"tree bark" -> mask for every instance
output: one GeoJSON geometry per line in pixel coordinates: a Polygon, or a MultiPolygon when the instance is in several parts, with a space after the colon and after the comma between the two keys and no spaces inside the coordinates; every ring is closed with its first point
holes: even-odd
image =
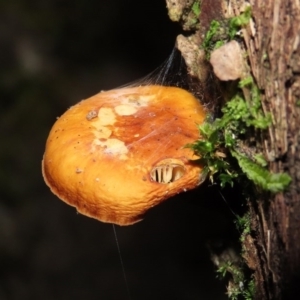
{"type": "Polygon", "coordinates": [[[269,167],[272,172],[286,171],[292,177],[292,183],[288,191],[276,195],[268,200],[263,197],[251,203],[252,220],[257,220],[256,234],[258,263],[257,271],[264,282],[257,282],[261,294],[267,299],[295,299],[295,295],[299,294],[300,264],[300,238],[299,159],[299,147],[300,137],[299,132],[300,116],[297,101],[299,94],[300,81],[299,74],[300,50],[299,46],[300,30],[300,2],[293,0],[259,0],[252,3],[253,8],[252,13],[256,31],[254,35],[250,30],[245,29],[243,33],[252,73],[262,93],[262,102],[265,112],[271,112],[273,123],[263,141],[264,151],[270,162],[269,167]]]}
{"type": "MultiPolygon", "coordinates": [[[[261,192],[258,197],[249,201],[252,234],[245,239],[246,252],[244,256],[250,268],[254,270],[254,275],[256,286],[256,299],[295,299],[300,293],[300,140],[300,20],[300,0],[226,0],[213,1],[203,0],[201,4],[201,12],[199,18],[200,25],[188,38],[184,37],[185,47],[179,44],[179,48],[186,60],[191,76],[198,77],[201,82],[205,76],[203,69],[203,54],[199,48],[211,21],[215,19],[227,18],[240,15],[244,10],[246,5],[252,5],[252,17],[248,25],[242,29],[242,41],[241,46],[247,53],[246,59],[252,75],[261,92],[262,105],[265,113],[272,113],[272,124],[265,134],[257,134],[257,138],[259,150],[264,153],[269,163],[269,170],[274,173],[287,172],[293,180],[287,191],[273,195],[261,192]]],[[[179,1],[171,1],[175,7],[179,3],[185,7],[191,7],[191,1],[179,1]]]]}

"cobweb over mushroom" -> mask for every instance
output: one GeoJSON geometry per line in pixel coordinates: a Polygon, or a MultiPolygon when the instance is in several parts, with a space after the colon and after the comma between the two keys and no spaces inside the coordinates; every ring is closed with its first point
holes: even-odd
{"type": "MultiPolygon", "coordinates": [[[[220,94],[219,88],[216,85],[216,81],[211,69],[207,71],[207,78],[201,82],[192,75],[190,75],[185,62],[179,50],[175,47],[174,47],[169,57],[158,67],[153,71],[144,77],[122,86],[120,87],[127,87],[142,86],[155,85],[179,87],[188,91],[194,95],[201,103],[212,117],[218,112],[218,101],[216,101],[220,94]]],[[[205,68],[210,69],[209,63],[205,68]]]]}

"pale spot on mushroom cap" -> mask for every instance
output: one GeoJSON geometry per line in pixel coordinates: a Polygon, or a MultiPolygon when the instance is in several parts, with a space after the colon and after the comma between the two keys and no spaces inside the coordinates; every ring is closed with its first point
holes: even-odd
{"type": "MultiPolygon", "coordinates": [[[[102,107],[101,109],[100,107],[98,114],[98,118],[97,123],[100,125],[104,125],[102,126],[108,125],[112,125],[114,124],[116,120],[116,116],[112,109],[113,108],[102,107]]],[[[97,127],[96,123],[95,125],[94,123],[93,126],[97,127]]]]}
{"type": "Polygon", "coordinates": [[[124,159],[126,157],[123,155],[128,153],[128,148],[126,147],[124,142],[120,140],[115,138],[111,138],[104,141],[103,141],[96,139],[94,140],[93,144],[104,148],[103,153],[110,154],[114,154],[123,156],[120,158],[124,159]]]}
{"type": "Polygon", "coordinates": [[[121,116],[128,116],[133,114],[137,112],[137,108],[132,105],[124,104],[122,104],[115,107],[115,109],[116,113],[121,116]]]}
{"type": "Polygon", "coordinates": [[[112,130],[104,126],[99,126],[95,128],[98,129],[93,131],[93,132],[96,138],[99,139],[106,139],[110,137],[112,133],[112,130]]]}
{"type": "Polygon", "coordinates": [[[152,95],[151,95],[129,94],[131,95],[126,95],[122,97],[121,102],[123,104],[127,104],[131,105],[135,107],[143,107],[148,106],[148,103],[152,101],[156,97],[152,95]]]}

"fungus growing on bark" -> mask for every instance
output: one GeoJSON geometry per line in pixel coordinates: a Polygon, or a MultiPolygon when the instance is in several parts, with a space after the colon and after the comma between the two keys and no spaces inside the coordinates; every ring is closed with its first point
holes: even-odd
{"type": "Polygon", "coordinates": [[[101,221],[123,225],[129,225],[141,220],[145,212],[152,207],[178,193],[195,188],[201,183],[201,166],[191,161],[196,158],[192,150],[183,146],[199,138],[199,133],[197,125],[203,123],[205,116],[205,111],[197,99],[190,93],[180,88],[150,85],[146,86],[123,88],[100,93],[73,106],[56,121],[49,135],[42,164],[43,174],[45,181],[55,195],[78,210],[82,214],[95,218],[101,221]]]}

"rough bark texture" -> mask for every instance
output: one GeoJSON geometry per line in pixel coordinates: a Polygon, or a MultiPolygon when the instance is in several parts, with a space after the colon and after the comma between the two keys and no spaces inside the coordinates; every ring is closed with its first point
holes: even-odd
{"type": "Polygon", "coordinates": [[[256,233],[258,264],[256,272],[263,281],[258,282],[258,299],[293,299],[299,290],[300,268],[300,225],[299,172],[299,131],[300,117],[297,102],[299,95],[300,80],[299,75],[299,59],[300,7],[299,1],[291,0],[260,0],[252,2],[255,31],[251,31],[249,27],[242,31],[250,61],[251,70],[263,95],[262,101],[265,111],[272,113],[273,123],[263,141],[265,153],[270,162],[270,170],[276,172],[287,171],[293,180],[288,192],[277,194],[273,199],[267,199],[263,197],[252,203],[252,219],[257,221],[256,233]]]}
{"type": "MultiPolygon", "coordinates": [[[[190,36],[179,39],[190,47],[183,47],[179,45],[193,76],[203,77],[200,44],[211,20],[231,17],[239,15],[247,5],[252,5],[252,18],[250,22],[242,31],[243,42],[241,46],[247,53],[247,61],[250,71],[261,91],[263,108],[266,113],[272,113],[272,124],[264,135],[258,134],[257,138],[259,151],[263,151],[269,163],[269,169],[273,172],[286,172],[293,178],[289,189],[285,192],[272,196],[268,194],[260,194],[258,198],[250,201],[250,208],[253,234],[245,239],[246,251],[244,255],[249,266],[254,272],[256,287],[256,299],[295,299],[295,295],[299,295],[300,289],[300,206],[300,135],[299,131],[300,117],[300,44],[300,0],[245,0],[213,1],[203,0],[201,4],[200,27],[190,36]]],[[[190,6],[192,1],[178,1],[181,3],[186,2],[190,6]]]]}

